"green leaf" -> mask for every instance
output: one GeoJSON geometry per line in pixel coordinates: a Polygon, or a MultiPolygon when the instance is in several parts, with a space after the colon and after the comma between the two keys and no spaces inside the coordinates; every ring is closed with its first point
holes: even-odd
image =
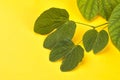
{"type": "Polygon", "coordinates": [[[98,2],[98,0],[77,0],[78,7],[81,13],[84,17],[85,19],[90,20],[91,20],[97,16],[99,11],[98,2]]]}
{"type": "Polygon", "coordinates": [[[62,72],[63,71],[66,72],[64,71],[69,71],[75,68],[79,63],[80,62],[81,62],[84,56],[84,51],[82,47],[78,45],[75,46],[71,49],[69,51],[66,56],[65,56],[61,66],[60,68],[62,72]]]}
{"type": "Polygon", "coordinates": [[[67,39],[66,39],[64,40],[63,40],[56,44],[54,48],[52,50],[49,57],[50,61],[54,62],[55,61],[59,60],[59,59],[63,58],[63,61],[61,67],[60,66],[61,71],[69,71],[75,68],[79,63],[80,62],[81,62],[84,56],[84,51],[82,47],[78,45],[74,45],[74,44],[71,40],[67,39]]]}
{"type": "Polygon", "coordinates": [[[108,42],[109,36],[108,38],[108,34],[105,30],[101,30],[98,34],[95,42],[94,43],[93,48],[93,52],[96,53],[97,53],[103,49],[104,49],[108,42]]]}
{"type": "Polygon", "coordinates": [[[67,22],[59,27],[56,31],[49,35],[48,36],[45,40],[44,43],[44,47],[50,49],[52,49],[56,44],[57,43],[60,41],[64,40],[65,39],[70,39],[70,41],[73,37],[75,32],[76,26],[75,22],[71,21],[67,21],[67,22]]]}
{"type": "Polygon", "coordinates": [[[108,32],[109,30],[110,37],[114,45],[114,47],[115,45],[117,49],[120,50],[120,3],[113,11],[111,16],[108,22],[109,23],[108,28],[108,32]]]}
{"type": "Polygon", "coordinates": [[[93,45],[97,37],[98,32],[96,30],[92,29],[93,30],[88,30],[83,36],[83,44],[87,52],[91,51],[93,47],[93,45]]]}
{"type": "Polygon", "coordinates": [[[88,20],[92,20],[94,18],[98,15],[100,15],[107,20],[108,20],[113,10],[120,2],[120,0],[77,0],[78,7],[81,13],[84,17],[84,18],[88,20]]]}
{"type": "Polygon", "coordinates": [[[99,10],[100,8],[99,13],[100,15],[107,20],[108,20],[113,10],[120,2],[120,0],[99,0],[99,10]]]}
{"type": "Polygon", "coordinates": [[[49,57],[49,60],[53,62],[59,60],[59,59],[64,57],[72,48],[74,45],[74,43],[70,40],[66,39],[66,40],[61,41],[55,45],[55,46],[52,50],[49,57]]]}
{"type": "Polygon", "coordinates": [[[85,48],[87,52],[91,51],[93,48],[93,51],[95,54],[102,50],[103,49],[104,49],[108,42],[108,35],[106,31],[105,30],[101,30],[99,33],[95,30],[90,30],[86,32],[83,37],[83,43],[85,48]]]}
{"type": "Polygon", "coordinates": [[[47,34],[54,30],[56,28],[60,26],[66,22],[67,20],[68,22],[69,16],[69,15],[65,9],[53,8],[51,8],[47,10],[40,15],[36,21],[34,25],[34,30],[36,33],[43,34],[47,34]]]}

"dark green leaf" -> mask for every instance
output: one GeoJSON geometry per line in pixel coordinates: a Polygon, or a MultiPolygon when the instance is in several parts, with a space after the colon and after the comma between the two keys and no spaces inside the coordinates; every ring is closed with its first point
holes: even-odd
{"type": "Polygon", "coordinates": [[[89,30],[84,34],[83,39],[83,44],[87,52],[91,51],[93,47],[93,45],[96,39],[98,32],[96,30],[92,29],[93,30],[89,30]]]}
{"type": "Polygon", "coordinates": [[[65,39],[70,39],[70,41],[73,37],[75,32],[76,26],[76,24],[72,21],[67,21],[66,23],[62,25],[54,32],[47,37],[44,42],[44,47],[50,49],[52,49],[56,44],[57,43],[60,41],[64,40],[65,39]]]}
{"type": "Polygon", "coordinates": [[[65,9],[53,8],[51,8],[47,10],[40,15],[36,21],[34,26],[34,30],[36,33],[43,34],[47,34],[54,30],[56,28],[60,26],[66,22],[67,20],[68,22],[69,16],[69,15],[65,9]]]}
{"type": "Polygon", "coordinates": [[[49,57],[49,60],[53,62],[59,60],[59,59],[64,57],[72,48],[74,45],[74,43],[70,40],[64,40],[62,41],[61,41],[55,45],[55,46],[52,50],[49,57]]]}
{"type": "Polygon", "coordinates": [[[65,57],[60,68],[62,72],[63,71],[69,71],[75,68],[79,63],[80,62],[81,62],[84,56],[84,51],[82,47],[78,45],[75,46],[70,50],[69,51],[65,57]]]}
{"type": "Polygon", "coordinates": [[[100,15],[104,17],[104,18],[108,20],[113,10],[120,2],[120,0],[99,0],[99,8],[100,10],[99,11],[100,15]]]}
{"type": "Polygon", "coordinates": [[[88,20],[90,20],[94,18],[95,18],[99,11],[98,2],[98,0],[77,0],[78,7],[81,13],[84,17],[85,18],[88,20]]]}
{"type": "Polygon", "coordinates": [[[93,52],[96,53],[97,53],[103,49],[104,49],[108,42],[108,35],[106,31],[105,30],[101,30],[99,33],[95,30],[90,30],[86,32],[83,37],[83,43],[85,48],[87,52],[91,51],[93,48],[93,52]]]}
{"type": "Polygon", "coordinates": [[[97,53],[103,49],[104,49],[108,42],[109,37],[108,39],[108,33],[104,30],[103,30],[99,32],[93,46],[93,52],[96,53],[97,53]]]}
{"type": "Polygon", "coordinates": [[[113,11],[111,16],[108,22],[109,22],[108,28],[110,36],[111,39],[113,43],[119,51],[120,49],[120,3],[113,11]]]}

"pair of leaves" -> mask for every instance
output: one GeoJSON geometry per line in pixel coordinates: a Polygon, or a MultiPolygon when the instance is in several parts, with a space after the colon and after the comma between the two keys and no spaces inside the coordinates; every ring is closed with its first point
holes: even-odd
{"type": "Polygon", "coordinates": [[[120,0],[77,0],[78,7],[83,16],[88,20],[92,20],[94,18],[98,15],[99,15],[106,19],[107,20],[108,20],[113,10],[120,2],[120,0]]]}
{"type": "Polygon", "coordinates": [[[106,45],[107,45],[108,41],[108,35],[106,31],[104,30],[102,30],[98,33],[96,30],[92,29],[93,30],[89,30],[84,34],[83,39],[83,43],[85,48],[87,52],[91,51],[93,48],[93,51],[95,54],[102,50],[102,48],[103,50],[106,45]]]}
{"type": "Polygon", "coordinates": [[[73,21],[69,21],[69,15],[68,13],[65,9],[51,8],[47,10],[40,15],[36,21],[34,26],[34,30],[36,33],[43,34],[47,34],[51,32],[55,29],[58,29],[49,35],[48,36],[45,40],[44,43],[44,47],[50,49],[52,49],[56,44],[57,43],[62,40],[67,39],[72,39],[72,38],[74,35],[76,27],[76,25],[73,21]]]}
{"type": "Polygon", "coordinates": [[[82,47],[78,45],[74,45],[74,43],[70,40],[65,40],[61,41],[58,43],[56,45],[52,50],[50,54],[50,58],[49,56],[50,61],[54,62],[55,61],[59,60],[59,59],[63,58],[63,61],[61,67],[60,66],[61,71],[69,71],[75,68],[79,63],[80,62],[81,62],[84,56],[84,51],[82,47]]]}
{"type": "Polygon", "coordinates": [[[34,26],[34,30],[35,32],[43,35],[46,34],[50,33],[44,41],[44,45],[42,45],[46,48],[51,50],[50,56],[49,60],[53,62],[59,60],[57,59],[63,58],[63,61],[61,67],[60,66],[61,71],[69,71],[75,68],[79,63],[80,62],[81,62],[84,55],[84,51],[83,48],[78,45],[74,45],[74,44],[71,40],[73,37],[75,32],[76,26],[75,22],[69,20],[69,15],[66,10],[62,9],[55,8],[51,8],[47,10],[40,15],[36,21],[34,26]],[[49,32],[53,32],[51,33],[49,32]]]}

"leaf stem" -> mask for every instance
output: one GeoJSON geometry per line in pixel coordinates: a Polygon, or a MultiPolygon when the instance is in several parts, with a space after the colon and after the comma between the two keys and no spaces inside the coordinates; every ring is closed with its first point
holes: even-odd
{"type": "Polygon", "coordinates": [[[92,28],[94,28],[96,27],[88,24],[87,24],[79,22],[74,22],[82,25],[88,26],[92,28]]]}
{"type": "Polygon", "coordinates": [[[84,40],[82,40],[78,42],[77,45],[78,45],[84,40]]]}
{"type": "Polygon", "coordinates": [[[108,27],[106,25],[105,28],[104,26],[102,30],[108,27]]]}
{"type": "Polygon", "coordinates": [[[94,28],[97,28],[103,26],[108,24],[109,23],[105,23],[100,25],[99,25],[94,28]]]}
{"type": "Polygon", "coordinates": [[[88,26],[94,29],[99,27],[109,24],[107,23],[101,24],[97,26],[94,26],[87,24],[79,22],[75,22],[75,23],[83,25],[88,26]]]}

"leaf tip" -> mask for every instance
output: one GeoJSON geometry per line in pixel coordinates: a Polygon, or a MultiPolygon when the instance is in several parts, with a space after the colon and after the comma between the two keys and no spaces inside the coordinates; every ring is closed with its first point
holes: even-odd
{"type": "Polygon", "coordinates": [[[49,56],[49,61],[53,62],[57,61],[55,60],[50,57],[49,56]]]}
{"type": "Polygon", "coordinates": [[[66,68],[61,65],[60,68],[61,71],[63,72],[67,72],[72,70],[73,69],[68,69],[66,68]]]}
{"type": "Polygon", "coordinates": [[[93,53],[96,54],[100,51],[93,50],[93,53]]]}

